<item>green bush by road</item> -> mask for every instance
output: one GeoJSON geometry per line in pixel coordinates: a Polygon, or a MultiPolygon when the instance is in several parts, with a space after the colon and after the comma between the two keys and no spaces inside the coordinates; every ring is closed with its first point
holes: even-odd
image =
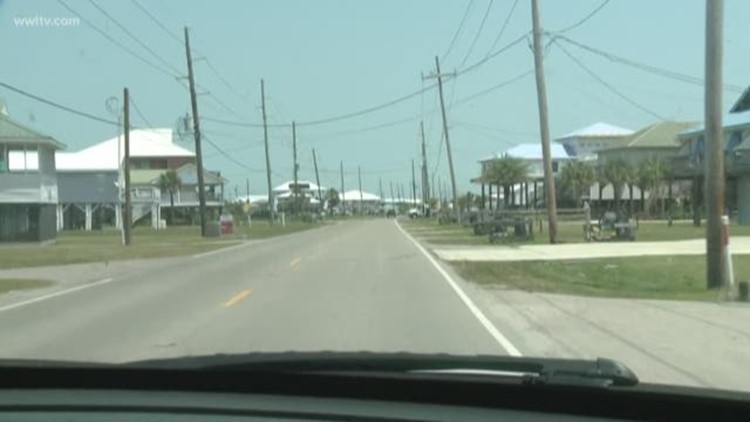
{"type": "Polygon", "coordinates": [[[0,268],[29,267],[33,266],[54,265],[142,258],[154,258],[193,254],[234,245],[246,240],[260,239],[289,234],[317,227],[320,223],[307,223],[289,220],[284,228],[280,225],[269,226],[267,221],[254,221],[252,227],[238,226],[234,234],[217,238],[200,238],[200,227],[173,227],[162,230],[153,230],[149,228],[138,227],[134,229],[132,245],[128,247],[122,246],[120,232],[115,230],[87,231],[66,231],[59,233],[57,240],[54,244],[16,244],[0,246],[0,268]]]}
{"type": "Polygon", "coordinates": [[[27,279],[9,278],[0,279],[0,295],[11,291],[33,289],[45,287],[55,284],[51,281],[47,280],[27,279]]]}
{"type": "MultiPolygon", "coordinates": [[[[440,245],[489,245],[488,235],[475,236],[470,227],[464,227],[453,224],[447,225],[438,224],[435,220],[403,220],[401,224],[408,231],[420,240],[429,244],[440,245]]],[[[705,224],[699,227],[695,227],[689,222],[679,222],[669,227],[665,221],[642,221],[636,231],[636,241],[658,241],[699,239],[705,237],[705,224]]],[[[558,239],[560,243],[584,243],[583,235],[582,222],[561,222],[558,226],[558,239]]],[[[541,233],[538,224],[534,226],[534,239],[527,241],[511,241],[512,243],[527,244],[548,244],[549,240],[546,222],[543,221],[541,233]]],[[[730,231],[732,236],[750,236],[750,226],[731,226],[730,231]]]]}
{"type": "MultiPolygon", "coordinates": [[[[474,262],[457,262],[452,264],[460,275],[466,279],[483,285],[536,292],[557,293],[606,297],[694,300],[718,300],[720,292],[707,290],[705,279],[705,260],[694,256],[659,256],[655,257],[609,258],[563,261],[474,262]]],[[[732,257],[737,280],[750,279],[750,256],[741,255],[732,257]]]]}

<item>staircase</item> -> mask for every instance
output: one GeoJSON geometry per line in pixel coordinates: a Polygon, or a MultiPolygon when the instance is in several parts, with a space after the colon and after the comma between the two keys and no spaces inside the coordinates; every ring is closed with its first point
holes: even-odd
{"type": "Polygon", "coordinates": [[[146,216],[151,212],[152,207],[152,203],[148,202],[147,203],[141,202],[131,204],[132,214],[132,224],[134,224],[146,216]]]}

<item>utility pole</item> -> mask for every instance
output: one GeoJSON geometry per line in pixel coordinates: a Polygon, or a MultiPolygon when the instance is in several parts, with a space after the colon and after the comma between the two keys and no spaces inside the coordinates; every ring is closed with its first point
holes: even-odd
{"type": "Polygon", "coordinates": [[[294,121],[292,123],[293,151],[293,173],[294,187],[292,191],[293,193],[294,207],[295,213],[299,213],[299,198],[298,175],[298,169],[299,167],[297,157],[296,129],[296,125],[294,121]]]}
{"type": "Polygon", "coordinates": [[[416,190],[415,169],[414,160],[413,158],[411,162],[412,178],[412,202],[413,206],[416,206],[416,190]]]}
{"type": "Polygon", "coordinates": [[[384,200],[383,191],[382,182],[382,178],[379,178],[379,193],[381,201],[382,203],[384,200]]]}
{"type": "Polygon", "coordinates": [[[192,55],[190,46],[188,28],[185,26],[184,31],[185,44],[187,60],[188,74],[193,120],[193,125],[195,144],[196,164],[198,187],[199,211],[200,216],[201,232],[202,237],[206,237],[206,206],[205,189],[202,154],[201,143],[200,120],[199,118],[192,61],[192,55]]]}
{"type": "Polygon", "coordinates": [[[344,179],[344,172],[343,161],[341,161],[340,164],[341,190],[341,194],[340,192],[342,208],[345,216],[346,214],[346,206],[344,192],[345,188],[344,179]]]}
{"type": "Polygon", "coordinates": [[[428,170],[426,150],[426,144],[424,132],[424,128],[423,121],[420,121],[421,142],[422,162],[422,174],[423,206],[429,207],[430,199],[429,177],[428,170]]]}
{"type": "Polygon", "coordinates": [[[722,217],[725,211],[725,178],[721,108],[722,104],[723,64],[723,0],[707,0],[706,4],[705,85],[705,128],[706,146],[705,175],[707,222],[706,228],[707,288],[718,288],[723,286],[727,275],[725,264],[725,245],[722,237],[722,217]]]}
{"type": "Polygon", "coordinates": [[[261,78],[261,93],[263,128],[264,135],[265,155],[267,180],[269,215],[269,223],[272,227],[274,223],[275,217],[275,207],[272,189],[271,167],[270,160],[268,139],[267,120],[265,102],[264,80],[261,78]]]}
{"type": "Polygon", "coordinates": [[[314,148],[312,150],[313,160],[317,186],[318,198],[320,204],[322,209],[324,202],[322,198],[321,191],[321,190],[317,161],[316,152],[314,148]]]}
{"type": "Polygon", "coordinates": [[[445,138],[446,149],[449,166],[451,180],[453,200],[457,223],[461,225],[461,216],[459,208],[457,205],[458,194],[456,184],[456,180],[453,160],[448,128],[444,99],[442,80],[442,75],[440,72],[439,60],[438,56],[435,55],[436,75],[432,76],[437,78],[438,82],[439,94],[443,126],[443,131],[445,138]]]}
{"type": "Polygon", "coordinates": [[[443,184],[442,180],[439,180],[437,184],[438,184],[438,196],[441,207],[442,208],[444,204],[444,194],[443,190],[444,182],[443,184]]]}
{"type": "Polygon", "coordinates": [[[246,178],[246,194],[247,196],[246,201],[248,204],[250,200],[249,195],[250,197],[250,185],[249,178],[250,177],[246,178]]]}
{"type": "Polygon", "coordinates": [[[389,181],[390,189],[391,206],[395,206],[395,199],[394,194],[393,185],[392,181],[389,181]]]}
{"type": "Polygon", "coordinates": [[[362,189],[361,169],[359,165],[357,166],[358,178],[359,193],[360,201],[360,214],[364,214],[363,194],[362,189]]]}
{"type": "Polygon", "coordinates": [[[539,9],[538,0],[532,0],[533,45],[538,102],[544,173],[546,193],[546,202],[548,214],[548,230],[550,243],[554,245],[557,241],[557,220],[556,197],[554,178],[551,161],[550,139],[546,90],[546,86],[543,61],[542,30],[540,26],[539,9]]]}
{"type": "Polygon", "coordinates": [[[124,242],[127,247],[131,244],[132,232],[132,216],[131,201],[130,178],[130,165],[129,161],[130,157],[130,125],[129,102],[129,92],[128,88],[124,88],[124,147],[124,159],[123,166],[125,189],[125,207],[123,215],[124,242]]]}

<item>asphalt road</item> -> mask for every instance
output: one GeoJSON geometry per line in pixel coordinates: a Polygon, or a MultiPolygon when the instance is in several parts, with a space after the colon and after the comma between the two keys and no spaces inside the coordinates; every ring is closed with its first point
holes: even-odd
{"type": "Polygon", "coordinates": [[[164,260],[164,266],[145,265],[75,290],[21,305],[0,307],[0,358],[16,358],[116,362],[176,356],[263,351],[395,351],[466,354],[506,354],[514,351],[503,346],[503,336],[492,326],[443,270],[390,220],[350,221],[288,236],[198,256],[164,260]]]}

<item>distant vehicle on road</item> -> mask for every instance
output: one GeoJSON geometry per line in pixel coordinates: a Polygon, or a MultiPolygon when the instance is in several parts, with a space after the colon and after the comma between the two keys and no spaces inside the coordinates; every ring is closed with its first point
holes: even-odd
{"type": "Polygon", "coordinates": [[[415,219],[421,216],[421,213],[419,209],[417,208],[413,208],[409,210],[408,214],[411,219],[415,219]]]}
{"type": "Polygon", "coordinates": [[[391,208],[386,210],[386,217],[389,218],[394,218],[396,217],[396,213],[395,209],[391,208]]]}

